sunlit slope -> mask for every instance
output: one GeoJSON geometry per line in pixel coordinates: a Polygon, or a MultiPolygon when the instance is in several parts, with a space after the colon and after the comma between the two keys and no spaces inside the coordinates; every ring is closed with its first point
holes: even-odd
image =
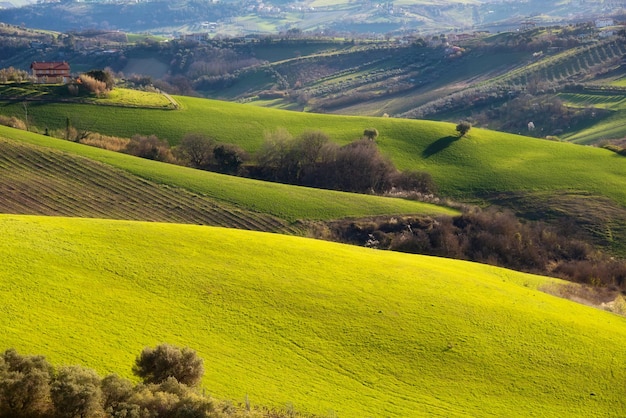
{"type": "MultiPolygon", "coordinates": [[[[226,211],[240,210],[273,216],[287,222],[302,220],[322,220],[380,215],[409,214],[454,214],[458,212],[448,208],[408,200],[315,189],[259,181],[207,172],[135,157],[0,126],[0,137],[38,147],[10,160],[6,154],[0,160],[6,160],[0,167],[0,174],[4,168],[11,176],[16,176],[16,167],[24,171],[13,186],[9,180],[7,186],[22,195],[29,193],[29,188],[20,189],[22,183],[28,180],[38,183],[46,182],[46,172],[52,177],[53,186],[48,186],[48,198],[61,200],[68,199],[64,191],[68,182],[75,184],[82,182],[84,186],[94,189],[94,201],[102,197],[93,186],[98,185],[100,189],[111,179],[81,170],[71,171],[71,155],[83,157],[109,165],[155,183],[177,187],[203,196],[198,200],[210,205],[211,200],[226,211]],[[56,152],[45,152],[51,148],[56,152]],[[61,183],[63,187],[54,188],[61,183]]],[[[146,190],[136,192],[128,191],[122,192],[136,199],[135,206],[149,205],[150,196],[143,200],[146,190]]],[[[164,211],[169,205],[173,211],[177,211],[175,199],[168,202],[163,199],[156,199],[164,211]]],[[[93,201],[82,200],[74,203],[94,206],[93,201]]],[[[145,220],[161,220],[164,218],[155,218],[146,213],[145,220]]],[[[237,217],[246,218],[246,213],[239,213],[237,217]]],[[[250,222],[254,223],[256,215],[252,214],[250,222]]],[[[171,220],[178,219],[173,212],[171,220]]],[[[198,217],[198,222],[207,222],[198,217]]],[[[141,187],[135,183],[132,188],[141,187]]],[[[77,215],[62,212],[58,214],[77,215]]],[[[112,188],[120,189],[113,183],[112,188]]],[[[147,189],[155,185],[145,185],[147,189]]]]}
{"type": "MultiPolygon", "coordinates": [[[[95,111],[93,106],[73,104],[51,104],[33,107],[30,111],[34,120],[43,126],[62,126],[68,114],[76,114],[75,120],[89,120],[90,129],[112,134],[129,136],[136,133],[155,134],[176,143],[186,132],[205,132],[219,141],[234,143],[254,152],[264,140],[264,133],[286,127],[294,136],[306,130],[321,130],[329,134],[334,141],[345,143],[361,136],[365,128],[374,127],[381,133],[377,141],[384,153],[391,157],[398,168],[424,170],[431,172],[442,193],[455,196],[465,196],[504,191],[542,191],[561,190],[584,191],[609,197],[626,206],[626,165],[623,158],[608,151],[473,128],[466,137],[459,140],[453,124],[389,118],[356,117],[299,113],[196,98],[176,97],[183,107],[180,111],[117,108],[102,106],[95,111]]],[[[16,107],[15,112],[24,112],[16,107]]]]}
{"type": "Polygon", "coordinates": [[[0,342],[24,353],[43,353],[55,364],[78,363],[96,368],[101,374],[112,372],[130,376],[130,365],[143,346],[166,342],[194,347],[205,360],[206,374],[203,385],[213,396],[241,401],[247,394],[252,404],[293,405],[297,410],[348,417],[379,416],[519,416],[607,417],[625,415],[624,383],[626,379],[626,319],[544,294],[536,288],[553,280],[466,262],[386,252],[280,235],[187,225],[2,215],[0,219],[0,258],[0,342]]]}

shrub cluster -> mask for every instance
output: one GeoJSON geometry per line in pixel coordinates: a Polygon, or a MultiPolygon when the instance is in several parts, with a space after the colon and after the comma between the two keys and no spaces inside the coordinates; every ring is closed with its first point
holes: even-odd
{"type": "Polygon", "coordinates": [[[129,154],[148,159],[165,162],[175,162],[175,159],[171,151],[169,144],[164,140],[160,139],[154,135],[145,136],[143,135],[134,135],[128,143],[123,151],[129,154]]]}
{"type": "MultiPolygon", "coordinates": [[[[110,90],[107,86],[106,82],[97,79],[87,74],[82,74],[79,79],[79,91],[84,91],[90,94],[94,94],[99,97],[104,95],[110,90]]],[[[70,88],[70,94],[72,91],[70,88]]]]}
{"type": "Polygon", "coordinates": [[[13,67],[6,68],[0,69],[0,83],[15,82],[20,82],[27,81],[31,79],[31,75],[27,71],[16,69],[13,67]]]}
{"type": "Polygon", "coordinates": [[[66,366],[56,369],[42,356],[22,356],[11,348],[0,354],[0,418],[149,418],[166,417],[170,418],[271,417],[277,418],[306,416],[290,410],[270,409],[263,407],[251,407],[247,397],[245,403],[237,406],[229,402],[217,402],[199,390],[197,386],[204,372],[203,361],[191,348],[180,348],[167,344],[162,344],[154,348],[146,347],[136,359],[133,371],[142,381],[135,384],[116,375],[109,375],[102,378],[93,370],[79,366],[66,366]]]}
{"type": "Polygon", "coordinates": [[[366,137],[374,137],[374,128],[369,128],[364,138],[342,146],[332,143],[326,134],[320,131],[307,131],[295,139],[284,129],[269,134],[257,155],[257,168],[249,170],[252,176],[260,179],[320,188],[365,193],[372,192],[381,193],[396,189],[429,193],[435,190],[433,179],[426,173],[411,172],[407,173],[400,173],[390,161],[381,154],[375,142],[366,137]]]}
{"type": "Polygon", "coordinates": [[[363,222],[345,221],[332,224],[331,229],[336,240],[404,252],[432,255],[467,260],[494,265],[537,274],[549,275],[589,285],[626,289],[626,262],[614,259],[595,250],[588,244],[541,222],[521,222],[512,213],[493,210],[473,210],[456,217],[425,217],[363,222]]]}
{"type": "Polygon", "coordinates": [[[65,366],[56,370],[41,356],[22,356],[12,349],[6,350],[0,357],[0,417],[60,418],[91,417],[213,417],[219,416],[213,401],[193,388],[203,374],[202,362],[193,350],[187,348],[181,349],[165,344],[152,349],[147,347],[137,359],[135,373],[144,380],[136,385],[115,375],[110,375],[102,379],[95,371],[78,366],[65,366]],[[159,370],[158,374],[151,373],[151,369],[159,370]]]}
{"type": "Polygon", "coordinates": [[[0,124],[6,126],[18,129],[25,130],[27,129],[25,122],[18,118],[13,116],[14,117],[3,116],[5,115],[0,115],[0,124]]]}

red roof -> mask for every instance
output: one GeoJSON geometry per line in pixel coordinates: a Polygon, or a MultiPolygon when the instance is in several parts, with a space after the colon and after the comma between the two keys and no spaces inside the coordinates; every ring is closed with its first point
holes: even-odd
{"type": "Polygon", "coordinates": [[[34,70],[70,70],[70,65],[66,62],[33,62],[30,68],[34,70]]]}

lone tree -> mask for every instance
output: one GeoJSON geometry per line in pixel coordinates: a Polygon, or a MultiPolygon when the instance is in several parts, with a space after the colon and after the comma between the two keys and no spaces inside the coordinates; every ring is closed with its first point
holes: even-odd
{"type": "Polygon", "coordinates": [[[472,126],[470,122],[466,121],[462,121],[458,123],[456,127],[456,131],[459,132],[460,136],[461,137],[465,136],[472,126]]]}
{"type": "Polygon", "coordinates": [[[365,129],[363,133],[363,136],[371,141],[375,140],[378,137],[379,133],[377,129],[373,128],[367,128],[369,129],[365,129]]]}
{"type": "Polygon", "coordinates": [[[194,350],[187,347],[183,348],[176,347],[168,344],[161,344],[154,348],[148,347],[144,348],[141,354],[137,357],[133,370],[134,374],[143,379],[143,382],[147,384],[159,384],[171,377],[175,378],[179,382],[189,386],[194,386],[199,383],[204,373],[203,361],[194,350]]]}

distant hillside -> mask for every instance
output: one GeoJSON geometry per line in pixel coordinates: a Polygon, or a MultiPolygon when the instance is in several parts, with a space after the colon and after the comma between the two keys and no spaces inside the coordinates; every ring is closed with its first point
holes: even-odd
{"type": "Polygon", "coordinates": [[[523,29],[493,34],[472,31],[422,36],[403,34],[384,40],[375,38],[315,36],[296,31],[267,37],[223,38],[202,34],[161,42],[157,39],[111,31],[89,30],[75,33],[55,34],[12,27],[0,28],[0,66],[12,66],[26,70],[33,60],[67,60],[76,74],[92,69],[110,67],[129,87],[150,90],[155,87],[173,94],[197,96],[306,112],[399,117],[457,122],[468,118],[475,126],[543,138],[551,137],[589,144],[626,137],[621,110],[601,100],[605,94],[623,95],[622,83],[626,74],[622,61],[626,50],[623,28],[615,18],[613,26],[599,27],[588,21],[574,25],[546,26],[545,22],[528,21],[523,29]],[[594,100],[562,100],[571,93],[592,95],[594,100]]]}
{"type": "Polygon", "coordinates": [[[0,292],[0,333],[4,345],[25,353],[43,354],[54,364],[81,364],[108,373],[130,376],[130,365],[141,348],[165,342],[194,348],[205,361],[204,389],[217,398],[294,409],[318,414],[350,417],[375,416],[532,416],[604,417],[624,414],[624,402],[626,322],[622,317],[550,296],[538,290],[561,286],[558,281],[465,262],[385,252],[285,236],[185,225],[2,215],[0,219],[2,256],[0,292]]]}
{"type": "Polygon", "coordinates": [[[383,3],[351,2],[344,0],[323,1],[311,0],[295,2],[273,0],[257,4],[227,2],[205,3],[190,1],[171,2],[155,1],[132,3],[121,1],[64,2],[60,3],[44,2],[17,8],[0,9],[0,21],[60,31],[91,29],[101,29],[174,34],[180,32],[209,32],[221,35],[269,34],[293,30],[348,34],[353,33],[398,33],[410,30],[434,33],[457,30],[484,30],[501,31],[519,27],[521,22],[529,19],[542,23],[585,20],[617,11],[623,5],[619,2],[598,2],[522,1],[499,2],[455,0],[383,3]]]}

